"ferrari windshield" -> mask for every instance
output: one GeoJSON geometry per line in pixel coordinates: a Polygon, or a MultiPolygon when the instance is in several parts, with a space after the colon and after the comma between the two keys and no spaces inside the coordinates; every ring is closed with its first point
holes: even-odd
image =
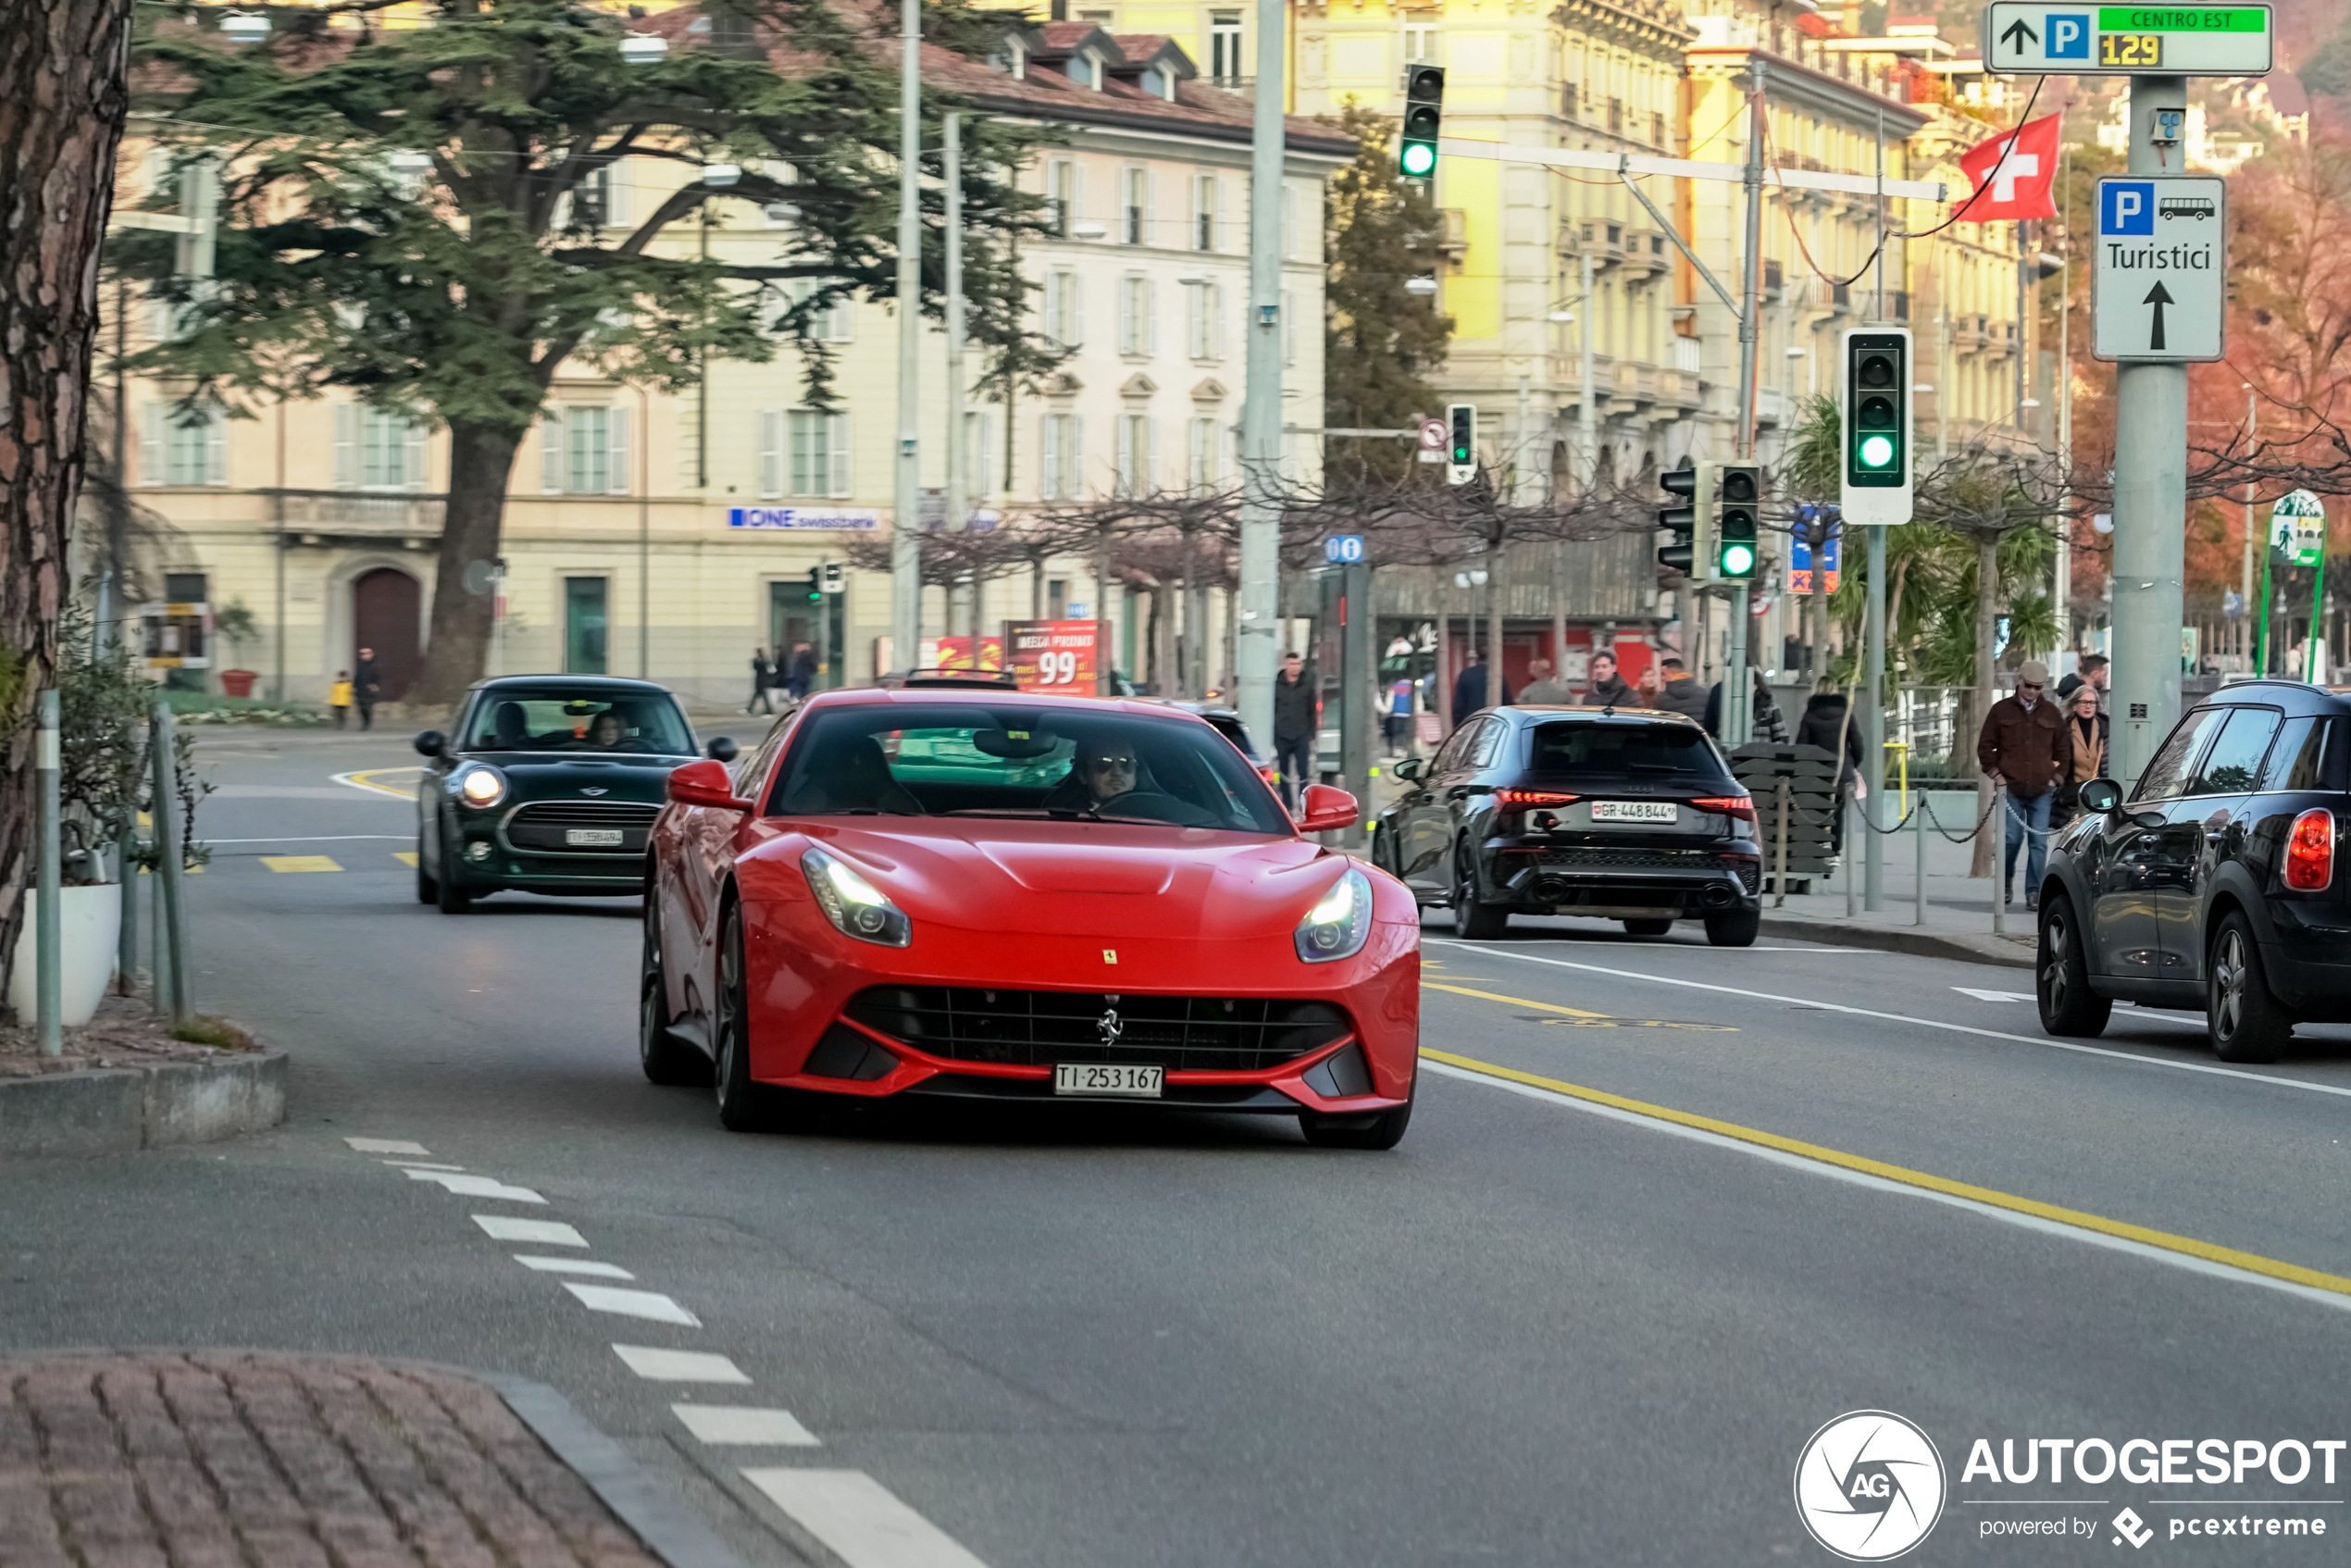
{"type": "Polygon", "coordinates": [[[625,695],[552,686],[547,688],[502,688],[484,693],[472,714],[460,749],[468,751],[591,753],[690,756],[695,752],[691,735],[673,700],[665,694],[625,695]]]}
{"type": "Polygon", "coordinates": [[[1132,822],[1286,835],[1293,829],[1284,811],[1233,745],[1206,724],[1103,712],[1004,704],[920,707],[892,703],[827,709],[811,714],[794,737],[765,809],[770,815],[970,815],[1132,822]]]}

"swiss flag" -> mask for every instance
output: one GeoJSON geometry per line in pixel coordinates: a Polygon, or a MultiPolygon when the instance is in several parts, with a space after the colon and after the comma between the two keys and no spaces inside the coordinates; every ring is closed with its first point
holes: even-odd
{"type": "Polygon", "coordinates": [[[1967,151],[1959,159],[1960,166],[1978,192],[1956,216],[1975,222],[2020,220],[2056,217],[2051,189],[2059,160],[2059,117],[2055,114],[2024,123],[2012,133],[1996,136],[1967,151]]]}

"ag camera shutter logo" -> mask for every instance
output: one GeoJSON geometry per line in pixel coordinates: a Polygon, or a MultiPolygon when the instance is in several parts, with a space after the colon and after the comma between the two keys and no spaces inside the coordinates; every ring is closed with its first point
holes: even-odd
{"type": "Polygon", "coordinates": [[[1937,1522],[1947,1495],[1947,1475],[1937,1450],[1922,1428],[1894,1412],[1870,1410],[1845,1413],[1821,1427],[1805,1445],[1796,1467],[1794,1488],[1799,1517],[1813,1538],[1833,1554],[1850,1562],[1875,1562],[1900,1557],[1924,1539],[1937,1522]]]}

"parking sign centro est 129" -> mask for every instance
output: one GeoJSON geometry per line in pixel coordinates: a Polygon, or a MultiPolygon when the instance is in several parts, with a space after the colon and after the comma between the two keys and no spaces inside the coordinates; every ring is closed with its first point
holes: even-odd
{"type": "Polygon", "coordinates": [[[2146,178],[2108,176],[2097,181],[2093,301],[2093,353],[2103,360],[2215,361],[2224,356],[2226,288],[2226,183],[2214,177],[2146,178]]]}
{"type": "Polygon", "coordinates": [[[2263,6],[2112,6],[2031,0],[1995,0],[1982,11],[1981,56],[1989,69],[2001,73],[2065,74],[2262,75],[2271,70],[2273,51],[2270,7],[2263,6]]]}

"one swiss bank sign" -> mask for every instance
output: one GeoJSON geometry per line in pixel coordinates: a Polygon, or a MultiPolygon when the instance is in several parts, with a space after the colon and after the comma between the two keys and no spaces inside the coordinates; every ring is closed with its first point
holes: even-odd
{"type": "Polygon", "coordinates": [[[2222,358],[2226,289],[2226,189],[2224,180],[2208,177],[2144,178],[2107,177],[2098,180],[2096,252],[2094,260],[2094,354],[2104,360],[2209,361],[2222,358]]]}

